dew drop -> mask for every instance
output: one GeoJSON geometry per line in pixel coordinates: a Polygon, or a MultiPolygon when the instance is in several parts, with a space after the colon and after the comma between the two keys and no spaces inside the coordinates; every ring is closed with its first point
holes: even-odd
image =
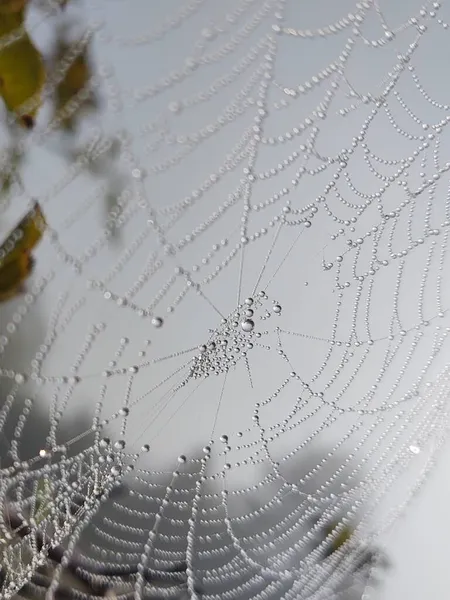
{"type": "Polygon", "coordinates": [[[241,323],[241,327],[244,332],[251,332],[254,328],[255,324],[253,320],[249,319],[247,319],[242,322],[241,323]]]}

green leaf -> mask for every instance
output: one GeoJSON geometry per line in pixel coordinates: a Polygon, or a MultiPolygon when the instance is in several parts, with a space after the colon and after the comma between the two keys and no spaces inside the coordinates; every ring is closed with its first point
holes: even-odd
{"type": "Polygon", "coordinates": [[[35,511],[34,518],[37,524],[41,523],[43,521],[48,517],[51,512],[52,504],[52,493],[49,481],[46,479],[42,479],[38,481],[36,491],[36,496],[35,511]]]}

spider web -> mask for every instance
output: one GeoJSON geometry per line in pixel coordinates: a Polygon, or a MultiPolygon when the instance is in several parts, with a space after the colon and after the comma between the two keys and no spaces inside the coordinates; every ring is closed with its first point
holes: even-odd
{"type": "MultiPolygon", "coordinates": [[[[353,582],[348,581],[367,550],[398,517],[425,481],[448,434],[449,262],[450,201],[447,126],[450,121],[444,77],[449,15],[446,3],[317,2],[313,5],[279,0],[156,2],[91,2],[88,32],[94,38],[99,66],[93,84],[107,91],[108,111],[83,131],[95,157],[105,154],[112,135],[120,144],[120,165],[131,177],[105,227],[100,201],[101,192],[75,162],[68,170],[44,150],[51,133],[42,124],[28,139],[39,168],[28,166],[21,201],[40,200],[50,228],[38,250],[34,281],[24,298],[3,309],[1,338],[3,407],[2,503],[10,493],[18,505],[33,503],[38,480],[48,481],[52,495],[44,525],[54,541],[69,540],[68,558],[77,544],[94,564],[138,564],[159,571],[178,561],[187,561],[187,589],[191,597],[218,598],[344,598],[353,582]],[[49,423],[39,453],[28,455],[22,450],[38,412],[44,410],[49,423]],[[327,557],[324,552],[340,532],[322,533],[333,521],[356,528],[350,541],[327,557]],[[75,436],[64,436],[79,413],[89,420],[75,436]],[[80,509],[74,514],[67,506],[76,495],[80,509]],[[109,498],[115,487],[125,483],[124,494],[109,498]]],[[[42,555],[29,543],[34,562],[19,563],[23,546],[11,549],[2,597],[10,597],[32,574],[42,555]]],[[[133,586],[137,597],[169,595],[168,588],[156,591],[139,574],[133,586]]],[[[11,219],[20,199],[3,214],[11,219]]],[[[53,592],[62,572],[54,571],[53,592]]]]}

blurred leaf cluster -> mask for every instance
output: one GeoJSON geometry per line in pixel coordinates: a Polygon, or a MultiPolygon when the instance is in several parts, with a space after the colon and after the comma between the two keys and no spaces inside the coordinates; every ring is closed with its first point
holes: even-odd
{"type": "Polygon", "coordinates": [[[30,210],[10,234],[0,248],[0,302],[8,300],[14,297],[21,292],[24,282],[32,272],[34,265],[34,259],[31,253],[41,239],[46,227],[45,219],[38,203],[35,203],[34,207],[30,210]]]}
{"type": "MultiPolygon", "coordinates": [[[[82,131],[87,119],[92,115],[101,116],[102,102],[99,91],[93,84],[94,63],[91,36],[83,31],[84,15],[68,10],[71,5],[77,6],[78,0],[0,0],[0,96],[6,117],[2,124],[5,130],[4,144],[0,151],[0,208],[5,209],[24,188],[23,171],[27,161],[27,137],[35,128],[41,114],[44,103],[49,102],[51,106],[50,120],[42,126],[47,128],[47,138],[58,143],[57,154],[65,158],[69,164],[82,158],[87,175],[105,181],[104,207],[106,220],[114,210],[117,215],[118,199],[124,189],[125,181],[117,165],[120,149],[117,139],[103,139],[101,144],[107,148],[101,153],[92,151],[92,143],[80,142],[82,131]],[[32,9],[43,13],[51,27],[51,40],[45,54],[33,40],[27,18],[28,14],[32,9]]],[[[4,248],[10,237],[20,234],[20,222],[6,241],[0,239],[0,302],[15,297],[22,289],[23,282],[32,271],[31,248],[22,248],[22,252],[4,248]],[[5,252],[12,252],[11,257],[5,257],[5,252]]],[[[119,231],[115,227],[112,234],[117,235],[119,231]]]]}

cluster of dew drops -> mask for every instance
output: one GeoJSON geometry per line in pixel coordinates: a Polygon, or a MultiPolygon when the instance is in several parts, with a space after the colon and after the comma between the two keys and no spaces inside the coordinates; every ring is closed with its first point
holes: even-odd
{"type": "Polygon", "coordinates": [[[199,346],[199,354],[193,357],[190,372],[190,377],[196,379],[208,376],[212,374],[217,375],[227,372],[241,360],[245,360],[249,351],[258,345],[258,341],[266,332],[255,331],[255,321],[258,316],[261,321],[268,319],[273,314],[280,315],[283,307],[274,300],[270,311],[268,305],[268,298],[265,292],[261,290],[256,298],[248,298],[227,317],[222,318],[221,323],[215,330],[210,331],[211,336],[208,342],[199,346]],[[265,310],[264,314],[258,314],[265,310]]]}

